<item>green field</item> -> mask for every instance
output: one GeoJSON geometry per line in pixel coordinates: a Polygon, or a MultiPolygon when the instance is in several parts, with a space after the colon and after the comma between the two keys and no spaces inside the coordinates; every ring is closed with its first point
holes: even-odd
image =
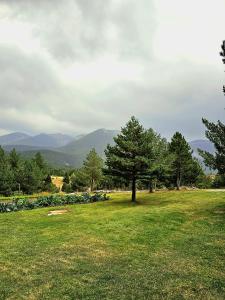
{"type": "Polygon", "coordinates": [[[131,204],[129,194],[111,194],[111,201],[84,205],[66,206],[69,212],[63,215],[53,216],[47,216],[48,208],[4,214],[0,214],[0,299],[115,299],[225,299],[225,192],[194,191],[196,192],[160,192],[153,194],[138,193],[138,205],[131,204]]]}

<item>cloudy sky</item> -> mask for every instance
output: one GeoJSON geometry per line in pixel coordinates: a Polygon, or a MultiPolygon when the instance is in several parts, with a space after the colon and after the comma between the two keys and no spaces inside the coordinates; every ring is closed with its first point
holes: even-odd
{"type": "Polygon", "coordinates": [[[145,127],[152,127],[164,136],[169,137],[178,129],[189,139],[198,138],[204,136],[204,128],[201,123],[202,116],[214,121],[218,119],[225,120],[225,99],[222,93],[222,86],[225,81],[224,67],[219,56],[221,42],[225,37],[225,0],[193,0],[63,0],[0,0],[0,133],[19,131],[35,134],[41,132],[84,133],[100,128],[119,129],[131,115],[136,115],[145,127]]]}

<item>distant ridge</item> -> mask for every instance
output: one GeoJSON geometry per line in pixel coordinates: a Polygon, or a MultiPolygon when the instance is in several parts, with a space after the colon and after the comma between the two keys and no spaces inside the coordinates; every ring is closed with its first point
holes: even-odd
{"type": "Polygon", "coordinates": [[[113,137],[115,137],[119,132],[120,131],[103,129],[98,129],[84,136],[77,140],[73,141],[65,146],[60,148],[59,150],[66,153],[73,154],[77,154],[85,156],[90,150],[90,149],[95,148],[95,149],[99,155],[103,156],[104,155],[104,151],[108,143],[109,144],[113,144],[114,142],[113,137]]]}
{"type": "Polygon", "coordinates": [[[31,146],[36,147],[36,146],[40,147],[49,148],[55,148],[63,146],[72,141],[74,138],[68,135],[62,134],[49,134],[41,133],[41,134],[34,136],[26,138],[27,139],[20,140],[16,143],[13,144],[31,146]]]}
{"type": "Polygon", "coordinates": [[[4,145],[13,144],[21,141],[22,140],[29,138],[31,137],[27,134],[19,132],[14,132],[16,133],[5,134],[7,135],[0,136],[0,145],[4,145]]]}
{"type": "Polygon", "coordinates": [[[198,149],[200,149],[204,151],[206,151],[210,153],[214,153],[215,151],[214,145],[208,140],[200,139],[198,140],[194,140],[189,142],[189,144],[191,147],[193,151],[194,156],[199,157],[198,149]]]}
{"type": "MultiPolygon", "coordinates": [[[[40,152],[48,163],[53,166],[62,167],[68,166],[73,167],[80,167],[88,152],[93,148],[95,148],[98,154],[102,157],[104,157],[104,151],[106,148],[107,144],[113,144],[114,142],[113,137],[117,135],[120,131],[103,129],[99,129],[85,135],[79,135],[76,137],[72,137],[67,135],[61,134],[47,134],[43,133],[32,137],[32,136],[25,135],[25,139],[21,134],[21,139],[15,139],[11,138],[10,141],[6,139],[8,143],[6,144],[2,144],[3,148],[7,151],[11,151],[14,147],[24,158],[30,158],[34,156],[36,152],[40,152]]],[[[0,141],[3,137],[0,137],[0,141]]]]}

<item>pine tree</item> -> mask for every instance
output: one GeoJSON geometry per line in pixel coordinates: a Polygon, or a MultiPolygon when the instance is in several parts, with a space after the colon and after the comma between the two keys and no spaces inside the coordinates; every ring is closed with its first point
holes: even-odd
{"type": "Polygon", "coordinates": [[[207,138],[214,144],[215,150],[215,154],[212,154],[206,151],[205,151],[198,149],[200,155],[203,157],[205,165],[211,168],[212,169],[217,170],[220,175],[224,175],[225,173],[225,126],[222,122],[218,121],[217,125],[203,118],[202,120],[207,129],[205,133],[207,138]]]}
{"type": "Polygon", "coordinates": [[[9,160],[7,155],[4,151],[0,145],[0,194],[7,196],[11,194],[13,189],[14,182],[13,181],[13,173],[10,167],[10,165],[9,160]]]}
{"type": "Polygon", "coordinates": [[[131,117],[126,126],[121,129],[121,133],[117,135],[114,139],[116,145],[112,146],[108,145],[105,151],[106,159],[106,163],[107,169],[105,169],[105,173],[114,176],[125,179],[126,181],[130,181],[132,185],[132,202],[136,202],[136,183],[138,179],[142,179],[146,174],[149,164],[149,149],[146,140],[146,132],[139,122],[135,117],[131,117]]]}
{"type": "Polygon", "coordinates": [[[44,172],[45,172],[47,167],[46,163],[43,157],[40,152],[37,152],[35,155],[34,159],[33,159],[34,161],[43,173],[44,172]]]}
{"type": "Polygon", "coordinates": [[[68,172],[66,172],[64,178],[63,177],[63,182],[67,184],[70,184],[70,177],[68,172]]]}
{"type": "MultiPolygon", "coordinates": [[[[220,54],[223,58],[222,57],[222,61],[225,65],[225,40],[224,40],[221,46],[221,50],[220,54]]],[[[223,86],[223,91],[225,95],[225,86],[223,86]]]]}
{"type": "Polygon", "coordinates": [[[19,168],[20,160],[20,155],[16,152],[15,147],[9,154],[9,159],[10,165],[12,169],[17,170],[19,168]]]}
{"type": "Polygon", "coordinates": [[[83,164],[84,166],[84,171],[87,176],[88,177],[91,191],[93,191],[94,187],[98,184],[102,177],[103,160],[102,159],[97,153],[95,149],[93,148],[88,154],[83,164]]]}
{"type": "Polygon", "coordinates": [[[21,170],[20,177],[21,188],[24,193],[29,194],[30,194],[41,191],[43,187],[43,174],[40,169],[35,162],[36,161],[31,160],[27,160],[26,162],[25,160],[21,170]]]}
{"type": "Polygon", "coordinates": [[[166,176],[167,167],[168,165],[168,145],[167,141],[158,134],[152,129],[151,128],[146,131],[146,140],[148,144],[149,152],[149,164],[147,172],[146,179],[149,183],[149,192],[153,192],[154,191],[153,182],[156,186],[156,182],[166,176]]]}
{"type": "Polygon", "coordinates": [[[172,163],[172,171],[174,178],[175,176],[175,181],[177,190],[179,190],[181,185],[182,179],[190,166],[192,162],[192,153],[191,149],[189,145],[181,133],[177,132],[176,132],[173,137],[172,136],[171,142],[169,145],[169,150],[170,152],[173,156],[172,163]]]}

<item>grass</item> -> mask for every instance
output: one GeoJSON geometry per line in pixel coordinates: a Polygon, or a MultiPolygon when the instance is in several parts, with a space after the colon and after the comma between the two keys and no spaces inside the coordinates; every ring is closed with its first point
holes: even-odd
{"type": "Polygon", "coordinates": [[[196,192],[161,192],[153,194],[138,193],[138,204],[134,205],[130,202],[130,194],[113,194],[110,201],[85,205],[66,206],[70,213],[56,216],[46,216],[50,208],[4,214],[0,214],[0,299],[58,299],[62,300],[67,299],[225,299],[225,192],[194,191],[196,192]]]}

